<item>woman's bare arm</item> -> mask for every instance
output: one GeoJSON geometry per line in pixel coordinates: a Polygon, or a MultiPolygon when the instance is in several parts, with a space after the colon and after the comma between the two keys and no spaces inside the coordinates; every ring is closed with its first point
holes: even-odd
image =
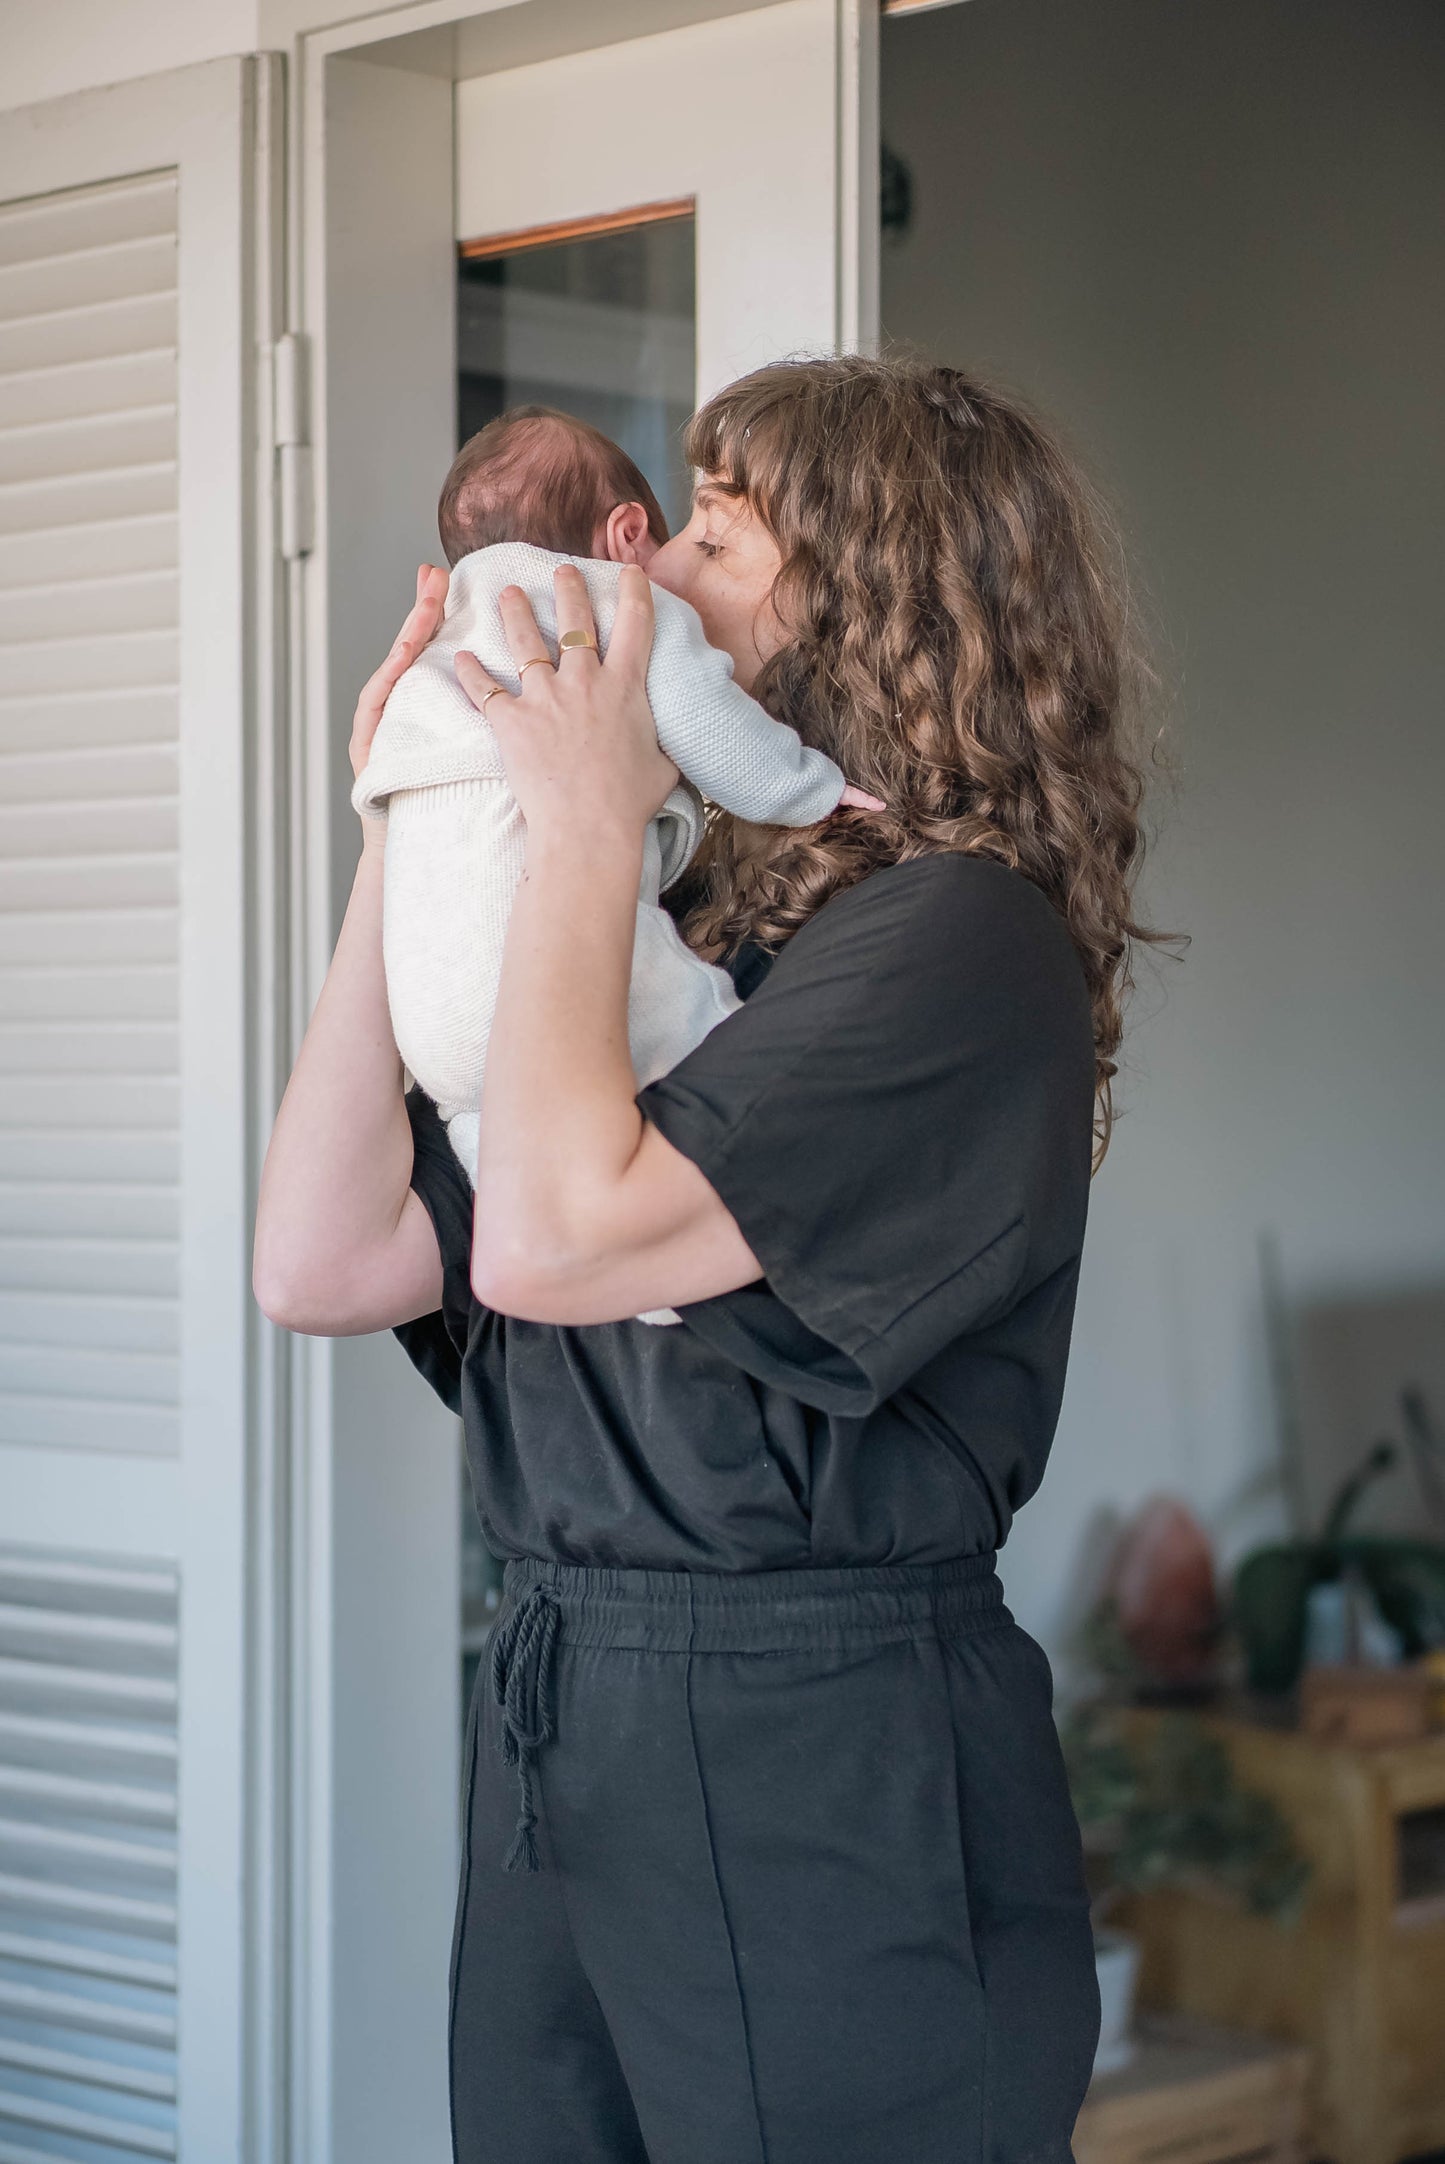
{"type": "MultiPolygon", "coordinates": [[[[395,1043],[386,996],[381,939],[385,822],[364,820],[361,855],[336,950],[279,1108],[262,1172],[253,1247],[253,1292],[272,1321],[308,1335],[349,1335],[378,1330],[435,1310],[442,1300],[442,1264],[431,1219],[410,1186],[412,1137],[403,1096],[403,1064],[395,1043]]],[[[445,598],[445,573],[423,566],[415,605],[391,653],[363,690],[350,744],[353,769],[359,773],[387,695],[398,676],[435,633],[445,598]]]]}
{"type": "Polygon", "coordinates": [[[528,834],[526,868],[514,896],[484,1080],[472,1268],[473,1291],[488,1307],[536,1321],[582,1324],[614,1320],[651,1308],[700,1300],[760,1278],[762,1269],[731,1214],[704,1174],[644,1119],[637,1105],[627,1026],[628,989],[642,858],[640,833],[619,830],[595,816],[583,841],[536,826],[528,834]]]}
{"type": "MultiPolygon", "coordinates": [[[[644,688],[653,609],[647,580],[626,571],[606,664],[584,651],[524,676],[522,697],[493,696],[488,712],[527,825],[525,871],[512,902],[484,1075],[471,1272],[476,1297],[501,1312],[534,1320],[575,1324],[609,1321],[649,1308],[695,1301],[752,1282],[764,1274],[734,1219],[703,1173],[644,1119],[636,1103],[627,1013],[644,829],[678,772],[658,747],[644,688]]],[[[509,588],[500,604],[517,661],[548,655],[525,597],[509,588]]],[[[563,570],[556,582],[559,631],[592,631],[591,612],[581,575],[563,570]]],[[[476,701],[486,696],[491,682],[472,656],[461,654],[454,665],[463,689],[476,701]]]]}

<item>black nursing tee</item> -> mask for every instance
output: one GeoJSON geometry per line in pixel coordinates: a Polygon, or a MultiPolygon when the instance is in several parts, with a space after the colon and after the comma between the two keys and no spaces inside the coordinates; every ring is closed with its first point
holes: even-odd
{"type": "Polygon", "coordinates": [[[1061,918],[1025,877],[984,857],[947,853],[885,867],[832,898],[771,959],[745,947],[731,965],[744,1004],[636,1100],[644,1115],[708,1176],[765,1271],[763,1280],[680,1308],[681,1323],[562,1326],[504,1317],[470,1291],[471,1190],[430,1099],[409,1090],[416,1188],[434,1223],[444,1263],[443,1308],[395,1330],[416,1365],[463,1420],[473,1492],[492,1551],[606,1566],[709,1570],[934,1562],[1003,1545],[1013,1514],[1040,1483],[1061,1400],[1087,1204],[1095,1078],[1090,1006],[1081,966],[1061,918]]]}

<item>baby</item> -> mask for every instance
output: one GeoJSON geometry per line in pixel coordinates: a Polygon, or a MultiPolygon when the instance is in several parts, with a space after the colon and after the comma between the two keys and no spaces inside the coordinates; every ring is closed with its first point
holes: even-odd
{"type": "MultiPolygon", "coordinates": [[[[507,585],[521,586],[555,651],[554,568],[571,560],[584,574],[603,652],[615,618],[621,563],[649,564],[668,532],[649,483],[620,447],[588,425],[545,407],[521,407],[488,424],[461,448],[442,489],[437,522],[452,576],[438,635],[393,686],[351,799],[359,814],[388,820],[383,879],[383,963],[394,1037],[406,1066],[437,1106],[453,1149],[474,1186],[482,1079],[510,907],[523,868],[525,828],[492,732],[455,680],[452,657],[466,648],[508,692],[520,681],[503,632],[497,596],[507,585]]],[[[749,821],[802,826],[824,819],[845,794],[843,772],[732,683],[732,658],[709,645],[691,605],[654,586],[656,627],[646,684],[659,742],[681,777],[646,831],[628,1002],[629,1041],[639,1089],[669,1069],[741,1003],[726,972],[693,954],[657,898],[684,870],[702,837],[702,795],[749,821]]],[[[674,1310],[643,1313],[642,1321],[676,1322],[674,1310]]]]}

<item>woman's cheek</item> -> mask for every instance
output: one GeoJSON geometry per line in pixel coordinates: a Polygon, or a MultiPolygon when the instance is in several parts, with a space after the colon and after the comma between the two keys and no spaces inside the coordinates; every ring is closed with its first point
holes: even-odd
{"type": "Polygon", "coordinates": [[[699,616],[709,643],[732,654],[736,663],[738,658],[726,609],[721,605],[714,581],[707,576],[707,566],[699,555],[696,568],[663,564],[663,575],[659,578],[657,567],[666,552],[661,552],[649,571],[649,576],[677,597],[690,604],[699,616]]]}

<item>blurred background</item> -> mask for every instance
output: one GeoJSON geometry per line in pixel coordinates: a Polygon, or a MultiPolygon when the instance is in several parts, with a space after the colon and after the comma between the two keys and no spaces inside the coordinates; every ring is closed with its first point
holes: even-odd
{"type": "Polygon", "coordinates": [[[264,1327],[248,1296],[259,1157],[348,897],[357,845],[344,743],[353,701],[436,544],[435,490],[457,443],[511,403],[559,404],[616,435],[682,516],[681,423],[708,390],[777,353],[895,342],[1015,390],[1056,426],[1114,510],[1154,689],[1141,726],[1157,742],[1141,913],[1191,944],[1140,959],[1117,1089],[1120,1121],[1094,1191],[1068,1388],[1046,1480],[1012,1526],[1000,1564],[1011,1609],[1044,1646],[1095,1897],[1104,2034],[1075,2148],[1080,2164],[1384,2164],[1445,2154],[1445,881],[1439,508],[1445,497],[1445,7],[1425,0],[410,0],[387,8],[347,0],[0,0],[0,1301],[0,2157],[98,2164],[445,2156],[445,1960],[455,1886],[461,1725],[501,1586],[471,1507],[457,1429],[388,1339],[309,1341],[264,1327]]]}
{"type": "Polygon", "coordinates": [[[1000,1559],[1012,1606],[1049,1648],[1095,1892],[1106,2034],[1076,2144],[1080,2157],[1316,2153],[1383,2160],[1445,2148],[1445,1777],[1438,1646],[1445,1640],[1445,1099],[1444,666],[1437,638],[1445,461],[1439,394],[1445,338],[1445,11],[1434,5],[1315,0],[975,0],[884,22],[881,67],[883,331],[1017,389],[1060,425],[1113,504],[1132,571],[1138,632],[1154,663],[1160,752],[1142,916],[1191,937],[1185,959],[1141,962],[1117,1092],[1122,1118],[1093,1195],[1069,1383],[1049,1472],[1000,1559]],[[1304,2043],[1306,2061],[1250,2052],[1264,2038],[1304,2043]],[[1226,2024],[1207,2075],[1200,2016],[1226,2024]],[[1127,2019],[1129,1988],[1161,2018],[1127,2019]]]}
{"type": "MultiPolygon", "coordinates": [[[[1142,888],[1145,920],[1192,937],[1182,964],[1144,959],[1126,1041],[1117,1138],[1096,1184],[1067,1402],[1045,1487],[1009,1537],[1010,1593],[1057,1648],[1108,1521],[1160,1486],[1189,1499],[1227,1556],[1288,1522],[1264,1241],[1299,1369],[1302,1500],[1316,1512],[1346,1462],[1397,1421],[1397,1389],[1415,1378],[1445,1413],[1445,1001],[1442,982],[1445,661],[1438,638],[1445,433],[1442,428],[1445,15],[1438,6],[1329,0],[972,0],[884,25],[881,122],[896,193],[882,253],[884,329],[1017,388],[1058,421],[1114,503],[1131,563],[1140,630],[1159,674],[1157,716],[1170,772],[1153,796],[1156,844],[1142,888]]],[[[1407,1523],[1422,1500],[1402,1470],[1371,1500],[1382,1521],[1407,1523]]]]}

